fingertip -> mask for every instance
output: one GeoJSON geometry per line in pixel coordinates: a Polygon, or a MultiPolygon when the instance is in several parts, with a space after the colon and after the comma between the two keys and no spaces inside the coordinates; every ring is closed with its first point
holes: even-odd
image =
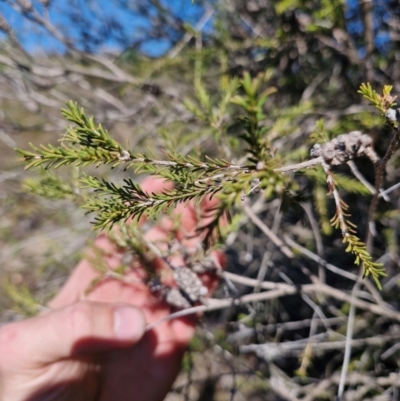
{"type": "Polygon", "coordinates": [[[202,204],[203,210],[206,211],[214,209],[220,202],[220,200],[215,196],[211,195],[204,198],[202,204]]]}
{"type": "Polygon", "coordinates": [[[134,342],[138,341],[143,335],[145,331],[146,325],[145,318],[143,312],[139,309],[135,307],[128,305],[121,305],[116,307],[114,311],[114,331],[116,339],[125,341],[134,342]]]}
{"type": "Polygon", "coordinates": [[[140,185],[143,190],[147,192],[158,193],[162,192],[164,190],[173,188],[173,183],[164,178],[160,177],[150,176],[143,180],[143,181],[140,185]]]}

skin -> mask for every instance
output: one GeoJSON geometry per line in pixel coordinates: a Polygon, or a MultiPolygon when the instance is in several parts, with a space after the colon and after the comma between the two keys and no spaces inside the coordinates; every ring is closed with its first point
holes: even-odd
{"type": "MultiPolygon", "coordinates": [[[[164,398],[178,374],[185,349],[194,333],[197,317],[175,319],[158,324],[153,330],[145,331],[146,325],[159,320],[171,313],[171,308],[152,293],[139,279],[144,273],[139,267],[131,271],[124,281],[112,279],[103,280],[86,296],[82,295],[97,274],[88,260],[83,260],[75,269],[64,286],[50,304],[50,311],[33,318],[3,326],[0,330],[0,401],[47,401],[52,400],[95,401],[156,401],[164,398]]],[[[185,246],[195,246],[201,240],[194,232],[199,220],[192,205],[181,205],[176,210],[173,220],[179,216],[181,224],[176,236],[185,246]]],[[[103,235],[96,240],[96,247],[106,252],[105,261],[111,269],[120,265],[122,254],[103,235]]],[[[173,221],[164,217],[159,226],[151,228],[145,235],[151,241],[164,239],[173,227],[173,221]]],[[[158,179],[144,181],[142,187],[149,192],[156,192],[165,188],[165,184],[158,179]]],[[[201,278],[211,293],[215,287],[218,280],[208,275],[201,278]]],[[[205,200],[201,206],[205,210],[215,205],[215,201],[205,200]]],[[[169,269],[159,260],[155,263],[168,274],[169,269]]],[[[182,265],[183,261],[178,255],[172,263],[176,266],[182,265]]],[[[223,263],[223,255],[215,254],[217,258],[223,263]]]]}

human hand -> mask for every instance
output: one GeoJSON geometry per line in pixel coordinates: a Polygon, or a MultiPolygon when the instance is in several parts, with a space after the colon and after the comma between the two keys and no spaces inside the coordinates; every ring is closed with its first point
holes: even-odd
{"type": "MultiPolygon", "coordinates": [[[[89,401],[162,400],[169,390],[179,370],[184,351],[194,332],[196,321],[195,316],[165,321],[156,326],[146,333],[144,327],[171,314],[170,306],[155,297],[144,283],[137,279],[141,272],[136,270],[129,273],[126,281],[107,279],[99,283],[83,301],[82,296],[97,274],[88,261],[84,259],[77,267],[63,288],[50,304],[52,311],[27,320],[6,325],[0,329],[0,401],[81,400],[89,401]]],[[[185,233],[192,234],[198,222],[193,206],[181,206],[175,212],[181,215],[181,230],[176,233],[180,240],[194,245],[200,241],[199,237],[185,239],[185,233]]],[[[96,242],[96,246],[107,251],[105,259],[111,269],[120,265],[122,254],[102,235],[96,242]]],[[[150,241],[165,239],[173,224],[170,219],[165,218],[160,226],[152,228],[146,235],[150,241]]],[[[164,186],[161,180],[146,180],[141,187],[150,192],[160,191],[164,186]]],[[[216,279],[206,275],[202,280],[211,292],[217,283],[216,279]]],[[[202,208],[210,208],[210,201],[206,201],[202,208]]],[[[215,255],[222,260],[223,255],[215,255]]]]}

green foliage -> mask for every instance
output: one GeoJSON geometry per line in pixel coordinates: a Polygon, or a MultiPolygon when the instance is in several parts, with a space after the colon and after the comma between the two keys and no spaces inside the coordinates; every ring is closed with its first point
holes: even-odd
{"type": "MultiPolygon", "coordinates": [[[[185,156],[173,151],[163,152],[164,159],[151,154],[136,153],[122,146],[112,138],[108,131],[94,121],[93,117],[88,118],[83,109],[73,102],[69,102],[63,112],[64,117],[73,124],[67,131],[59,147],[50,145],[37,147],[31,146],[34,152],[17,149],[27,163],[27,168],[36,167],[55,168],[68,164],[80,166],[110,164],[114,167],[123,163],[125,169],[133,168],[136,173],[143,172],[164,178],[174,185],[160,193],[147,193],[131,178],[124,179],[122,186],[86,173],[80,178],[78,187],[74,188],[51,175],[37,184],[29,184],[33,192],[52,198],[71,198],[79,193],[82,209],[95,214],[94,225],[95,229],[110,230],[116,223],[131,220],[138,221],[143,214],[154,220],[161,214],[168,213],[180,203],[194,202],[199,203],[206,197],[218,197],[219,202],[213,211],[213,219],[197,230],[204,232],[204,243],[208,248],[215,243],[215,231],[219,240],[241,221],[235,215],[243,200],[255,190],[263,191],[265,200],[280,197],[287,198],[288,190],[296,188],[288,176],[279,172],[280,158],[272,149],[272,140],[280,136],[275,125],[271,128],[262,123],[268,117],[265,112],[265,105],[270,95],[277,91],[274,87],[266,86],[270,77],[270,70],[251,79],[250,73],[244,73],[243,78],[224,82],[219,98],[210,94],[200,79],[195,82],[195,102],[186,99],[185,106],[197,117],[214,130],[214,139],[228,154],[225,138],[232,129],[247,146],[242,154],[240,163],[234,163],[222,158],[185,156]],[[230,107],[239,107],[240,111],[233,123],[225,120],[230,107]],[[220,224],[224,216],[229,216],[231,224],[223,230],[220,224]],[[81,190],[87,192],[83,196],[81,190]]],[[[348,245],[346,251],[356,255],[355,264],[362,264],[365,276],[371,275],[379,287],[379,277],[385,275],[381,265],[373,262],[363,242],[355,235],[354,226],[345,218],[347,206],[341,201],[336,189],[336,184],[347,191],[367,196],[370,192],[359,182],[345,175],[338,174],[334,177],[329,171],[328,178],[329,188],[334,194],[337,210],[331,224],[342,229],[343,241],[348,245]]],[[[323,233],[330,234],[326,200],[321,191],[321,186],[327,178],[320,170],[305,170],[305,174],[317,185],[314,194],[315,204],[320,216],[323,233]]],[[[381,98],[366,84],[359,90],[381,111],[393,103],[390,93],[390,87],[385,87],[381,98]]],[[[326,141],[329,137],[320,119],[312,136],[313,140],[326,141]]],[[[293,117],[283,117],[284,124],[311,107],[305,104],[292,109],[293,117]]],[[[295,148],[285,159],[292,157],[300,150],[295,148]]],[[[168,132],[163,134],[168,142],[168,132]]]]}
{"type": "Polygon", "coordinates": [[[66,199],[75,201],[79,201],[80,197],[79,190],[78,186],[75,186],[71,183],[67,182],[64,178],[56,176],[55,174],[46,171],[46,175],[42,178],[38,179],[29,178],[24,181],[24,189],[28,192],[30,192],[36,195],[55,200],[60,199],[66,199]]]}
{"type": "Polygon", "coordinates": [[[371,276],[379,289],[382,289],[379,279],[387,276],[382,264],[378,263],[372,261],[372,257],[369,253],[365,244],[356,234],[356,226],[347,218],[350,216],[347,212],[349,207],[345,202],[341,200],[336,188],[336,184],[333,179],[332,175],[328,175],[328,183],[330,190],[334,195],[336,206],[336,212],[333,218],[330,220],[333,227],[341,230],[344,244],[347,244],[346,252],[350,252],[356,256],[355,263],[357,265],[362,265],[363,273],[363,277],[371,276]]]}
{"type": "Polygon", "coordinates": [[[316,121],[316,126],[314,130],[310,135],[308,141],[313,144],[316,143],[321,143],[328,142],[331,138],[328,132],[325,128],[323,119],[320,119],[316,121]]]}
{"type": "MultiPolygon", "coordinates": [[[[283,110],[278,109],[274,112],[273,116],[274,120],[269,133],[269,137],[280,137],[292,135],[296,128],[293,123],[299,116],[303,116],[307,115],[313,111],[313,106],[312,102],[308,101],[303,101],[295,106],[287,107],[283,110]]],[[[276,88],[271,88],[272,91],[276,88]]]]}
{"type": "MultiPolygon", "coordinates": [[[[370,191],[362,183],[355,179],[343,174],[337,173],[334,175],[334,179],[338,187],[342,188],[348,192],[358,194],[363,196],[370,195],[370,191]]],[[[304,171],[304,174],[314,180],[323,185],[326,181],[326,177],[321,169],[316,169],[312,170],[310,169],[304,171]]]]}
{"type": "MultiPolygon", "coordinates": [[[[210,331],[204,316],[204,339],[191,360],[185,359],[189,380],[204,374],[203,366],[221,366],[230,371],[231,389],[221,383],[219,372],[209,371],[207,375],[215,387],[215,397],[230,399],[239,388],[245,399],[285,397],[273,383],[283,383],[294,398],[338,399],[336,382],[324,389],[320,385],[326,377],[340,376],[339,362],[326,349],[332,340],[343,340],[322,333],[345,333],[352,281],[361,267],[351,263],[367,249],[374,258],[381,256],[391,276],[379,295],[366,279],[362,284],[365,288],[353,297],[370,308],[357,308],[352,342],[352,366],[363,374],[367,362],[371,384],[379,373],[382,387],[370,389],[356,379],[350,390],[365,397],[390,393],[391,380],[384,373],[393,371],[394,358],[372,358],[392,346],[386,339],[396,332],[396,297],[395,262],[398,258],[398,189],[376,202],[374,212],[366,213],[374,198],[345,166],[331,167],[338,190],[349,205],[348,211],[357,216],[357,230],[351,224],[354,218],[344,216],[345,225],[355,230],[343,239],[347,246],[337,245],[338,232],[330,223],[335,208],[334,199],[327,195],[326,174],[318,167],[278,171],[283,167],[310,160],[310,147],[356,129],[373,136],[378,156],[384,155],[390,134],[381,115],[391,108],[372,89],[380,87],[382,80],[396,82],[399,69],[399,47],[396,41],[378,47],[377,34],[387,38],[396,24],[397,2],[383,0],[383,5],[366,1],[324,0],[229,1],[215,2],[184,0],[183,5],[197,4],[191,26],[175,12],[170,2],[143,0],[139,8],[126,4],[126,13],[133,9],[152,19],[147,30],[149,38],[173,43],[165,57],[143,57],[141,47],[119,42],[120,54],[100,54],[112,31],[127,32],[123,24],[102,28],[102,21],[91,8],[83,34],[72,38],[71,53],[50,56],[44,63],[37,54],[20,52],[5,39],[0,67],[2,74],[2,143],[9,137],[17,141],[28,167],[50,168],[52,176],[26,180],[30,191],[47,198],[72,200],[93,213],[95,227],[108,229],[107,236],[124,251],[123,266],[111,270],[104,261],[103,251],[89,259],[99,276],[86,291],[90,291],[103,279],[129,280],[131,268],[153,265],[143,258],[158,254],[141,238],[134,213],[142,212],[155,219],[178,203],[201,199],[201,191],[215,190],[220,202],[203,229],[209,245],[216,245],[212,229],[219,231],[221,247],[229,253],[229,271],[243,276],[243,280],[256,277],[274,289],[289,281],[300,290],[281,303],[267,288],[255,288],[269,299],[236,306],[228,313],[212,312],[210,331]],[[224,338],[227,324],[231,343],[240,348],[243,342],[275,343],[280,361],[255,359],[253,373],[242,371],[244,355],[231,355],[210,340],[216,328],[224,338]],[[298,241],[301,246],[290,259],[252,224],[242,208],[243,200],[280,239],[298,241]],[[98,118],[92,124],[81,109],[69,110],[71,126],[59,144],[46,145],[64,123],[59,115],[59,100],[72,98],[98,118]],[[169,181],[169,190],[157,197],[140,187],[138,175],[159,175],[169,181]],[[281,363],[287,358],[279,342],[301,339],[303,352],[291,350],[289,358],[300,357],[297,374],[310,379],[293,379],[293,364],[281,363]],[[370,85],[365,103],[354,89],[369,79],[370,85]],[[376,220],[376,237],[367,241],[368,221],[376,220]],[[345,277],[324,270],[336,266],[349,271],[345,277]],[[310,282],[317,283],[306,306],[307,289],[310,282]],[[100,44],[91,52],[86,33],[100,44]],[[357,349],[357,342],[373,336],[371,343],[357,349]],[[72,168],[79,171],[81,180],[69,177],[72,168]],[[321,295],[318,289],[329,288],[332,295],[321,295]],[[36,149],[21,144],[26,140],[35,143],[36,149]],[[366,104],[371,102],[380,110],[377,114],[366,104]],[[142,207],[149,200],[157,201],[151,208],[142,207]],[[275,372],[276,361],[285,372],[275,372]],[[244,321],[255,331],[243,330],[244,321]],[[182,109],[182,98],[191,115],[182,109]],[[391,315],[377,313],[391,309],[391,315]],[[55,172],[55,166],[66,165],[55,172]]],[[[63,257],[84,243],[84,221],[65,202],[49,204],[17,192],[16,179],[2,173],[2,248],[8,256],[3,275],[16,271],[36,294],[54,292],[76,260],[63,257]],[[59,215],[68,226],[61,238],[63,252],[41,241],[59,225],[59,215]],[[41,263],[41,257],[60,255],[49,263],[41,263]],[[32,276],[40,264],[46,269],[32,276]]],[[[367,160],[356,163],[361,173],[383,190],[399,181],[398,151],[379,185],[367,160]]],[[[3,291],[17,307],[3,302],[2,318],[12,320],[10,309],[32,314],[15,295],[24,294],[24,286],[17,284],[14,293],[3,291]]],[[[175,387],[174,392],[183,398],[198,390],[198,379],[189,385],[175,387]]],[[[3,146],[3,170],[14,172],[13,155],[3,146]]],[[[223,287],[215,296],[235,296],[232,282],[222,281],[223,287]]],[[[213,398],[206,380],[203,393],[213,398]]],[[[253,291],[239,285],[239,295],[253,291]]],[[[76,17],[73,4],[65,10],[76,17]]],[[[146,271],[150,279],[160,273],[146,271]]],[[[71,36],[59,26],[56,32],[71,36]]],[[[346,383],[354,381],[351,374],[346,376],[346,383]]],[[[36,13],[20,15],[28,19],[36,13]]],[[[144,231],[154,223],[149,220],[144,231]]]]}
{"type": "Polygon", "coordinates": [[[391,96],[391,91],[394,87],[390,85],[385,85],[383,88],[382,95],[379,95],[376,91],[372,89],[371,83],[362,83],[358,92],[358,93],[362,94],[365,99],[369,100],[371,104],[377,108],[384,117],[386,113],[391,107],[396,105],[395,101],[398,96],[391,96]]]}
{"type": "Polygon", "coordinates": [[[166,213],[178,204],[191,201],[200,202],[207,196],[217,196],[220,200],[213,220],[206,226],[199,228],[205,232],[205,241],[210,246],[211,232],[216,229],[220,235],[219,220],[228,212],[241,203],[242,199],[252,192],[256,181],[258,190],[264,190],[266,199],[272,197],[274,193],[284,191],[286,178],[273,170],[278,164],[278,159],[274,157],[265,138],[266,129],[258,124],[265,117],[262,109],[267,97],[276,90],[269,88],[259,93],[265,75],[259,76],[253,80],[246,74],[240,82],[235,78],[223,86],[222,95],[215,108],[208,92],[201,82],[196,84],[195,95],[199,105],[187,101],[186,106],[198,117],[204,120],[217,131],[216,140],[220,141],[220,134],[225,132],[224,119],[228,106],[233,103],[241,106],[245,113],[238,119],[238,126],[241,131],[240,137],[249,145],[241,164],[231,163],[223,159],[206,157],[202,160],[192,156],[185,156],[172,152],[163,152],[164,159],[157,159],[154,155],[134,153],[128,149],[123,148],[100,124],[96,124],[93,117],[88,118],[83,109],[73,102],[68,102],[63,114],[73,125],[66,132],[59,147],[51,145],[36,147],[31,145],[34,152],[19,149],[15,150],[27,161],[27,168],[35,167],[56,168],[69,164],[86,167],[91,163],[95,166],[111,164],[113,168],[123,163],[126,170],[133,167],[136,173],[144,172],[148,174],[160,176],[174,183],[174,188],[158,194],[147,193],[131,179],[125,179],[123,185],[118,185],[85,173],[81,178],[79,188],[74,189],[50,176],[40,184],[30,185],[34,192],[54,198],[68,197],[80,189],[89,191],[83,202],[82,208],[96,215],[94,223],[95,228],[109,230],[115,223],[133,218],[138,219],[144,214],[155,219],[161,213],[166,213]],[[239,85],[245,94],[232,97],[239,85]],[[54,186],[53,193],[47,186],[54,186]]]}
{"type": "Polygon", "coordinates": [[[332,225],[336,228],[340,228],[342,230],[343,238],[343,243],[347,245],[346,252],[353,253],[356,257],[354,264],[358,265],[362,264],[363,272],[363,276],[366,277],[371,276],[379,289],[382,289],[379,279],[387,276],[382,263],[377,263],[372,261],[372,257],[367,250],[365,243],[360,240],[357,235],[354,235],[356,226],[347,219],[341,222],[340,214],[337,213],[331,220],[332,225]]]}
{"type": "Polygon", "coordinates": [[[186,98],[183,102],[184,106],[200,120],[206,122],[208,127],[212,128],[213,135],[220,144],[221,138],[225,133],[226,126],[224,128],[225,121],[229,106],[239,86],[239,80],[236,78],[226,80],[221,82],[221,92],[218,99],[213,102],[210,94],[202,82],[197,80],[194,85],[195,87],[195,96],[197,103],[193,102],[190,98],[186,98]]]}
{"type": "Polygon", "coordinates": [[[84,188],[90,188],[94,190],[98,196],[94,198],[89,198],[82,207],[90,213],[96,212],[95,227],[99,229],[108,229],[121,220],[125,221],[129,218],[139,218],[144,214],[151,218],[155,218],[161,213],[167,213],[179,203],[194,200],[200,202],[206,195],[213,195],[221,190],[222,185],[209,185],[205,183],[198,182],[196,186],[191,186],[179,185],[171,190],[166,190],[159,194],[153,193],[149,194],[142,190],[141,187],[130,179],[124,179],[125,185],[118,186],[103,179],[98,179],[95,177],[86,175],[80,180],[84,188]]]}
{"type": "Polygon", "coordinates": [[[265,74],[259,74],[256,78],[251,79],[250,74],[246,72],[240,83],[245,95],[237,95],[231,99],[231,102],[240,106],[245,112],[245,116],[239,119],[244,129],[240,137],[250,146],[246,149],[253,157],[248,159],[255,164],[261,161],[267,161],[271,156],[269,149],[269,144],[265,137],[268,127],[260,127],[260,122],[265,116],[263,112],[263,107],[267,99],[272,93],[276,92],[276,88],[269,87],[259,94],[260,86],[265,78],[265,74]]]}
{"type": "Polygon", "coordinates": [[[40,305],[30,290],[27,286],[22,284],[17,286],[7,279],[3,279],[1,288],[13,302],[17,312],[21,314],[25,317],[30,317],[34,316],[38,313],[40,309],[40,305]]]}
{"type": "Polygon", "coordinates": [[[100,165],[113,163],[113,167],[126,161],[125,159],[131,157],[116,141],[112,139],[108,132],[100,125],[95,124],[93,117],[87,118],[83,109],[78,107],[77,103],[67,102],[67,108],[62,110],[62,113],[67,120],[75,124],[69,129],[61,140],[61,146],[57,147],[50,144],[46,146],[42,145],[38,148],[30,144],[35,153],[19,149],[15,150],[28,162],[26,169],[33,167],[38,167],[43,165],[47,169],[51,167],[57,168],[63,165],[72,164],[86,166],[90,164],[100,165]]]}

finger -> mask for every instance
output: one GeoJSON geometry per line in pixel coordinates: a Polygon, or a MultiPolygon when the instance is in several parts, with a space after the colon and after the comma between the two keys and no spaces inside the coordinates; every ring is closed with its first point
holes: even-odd
{"type": "MultiPolygon", "coordinates": [[[[76,302],[81,299],[91,282],[97,278],[98,274],[87,260],[83,260],[79,264],[61,290],[50,303],[51,308],[60,308],[76,302]]],[[[192,248],[198,245],[201,241],[201,237],[196,235],[195,229],[198,225],[199,217],[202,213],[217,204],[217,199],[205,198],[201,206],[200,211],[195,209],[192,203],[188,205],[181,204],[176,212],[174,212],[174,217],[182,215],[182,225],[177,234],[177,238],[182,241],[184,245],[192,248]]],[[[120,266],[122,260],[123,252],[110,242],[103,233],[96,239],[95,243],[96,247],[100,249],[107,265],[111,269],[120,266]]],[[[162,242],[166,240],[169,232],[173,229],[172,220],[169,218],[164,218],[162,224],[163,228],[156,226],[150,229],[147,236],[151,241],[158,241],[158,246],[162,246],[162,242]]],[[[172,183],[160,178],[149,177],[148,179],[144,180],[141,186],[146,192],[159,192],[166,188],[172,188],[172,183]]],[[[102,295],[110,288],[112,287],[109,281],[101,283],[102,295]]],[[[210,288],[214,288],[215,277],[210,288]]],[[[201,224],[205,224],[204,219],[201,224]]],[[[102,300],[100,296],[98,299],[102,300]]],[[[115,301],[119,300],[114,298],[115,301]]]]}
{"type": "MultiPolygon", "coordinates": [[[[98,274],[87,260],[82,260],[76,267],[60,291],[49,303],[50,307],[55,308],[60,308],[78,301],[82,296],[92,281],[98,277],[98,274]]],[[[99,249],[103,256],[106,265],[111,269],[115,268],[121,265],[123,255],[123,251],[114,244],[102,233],[95,239],[94,246],[99,249]]],[[[173,187],[173,182],[167,182],[164,178],[153,177],[147,177],[141,184],[141,188],[145,191],[151,193],[158,193],[165,189],[169,189],[173,187]]],[[[147,220],[143,217],[140,222],[141,225],[147,220]]]]}
{"type": "MultiPolygon", "coordinates": [[[[90,292],[88,298],[93,301],[112,302],[129,303],[139,307],[145,316],[147,324],[158,322],[170,314],[170,306],[164,301],[158,297],[157,298],[147,285],[141,282],[128,283],[124,283],[110,278],[109,280],[103,281],[90,292]]],[[[195,316],[188,316],[184,318],[169,320],[159,324],[152,331],[157,340],[157,348],[155,352],[158,355],[164,355],[172,352],[175,347],[184,347],[193,335],[196,322],[195,316]]],[[[130,273],[126,276],[129,280],[130,273]]]]}
{"type": "MultiPolygon", "coordinates": [[[[119,249],[116,244],[112,243],[102,232],[95,241],[94,245],[98,248],[107,256],[107,254],[112,257],[110,258],[111,266],[109,267],[114,267],[118,266],[119,259],[117,258],[115,261],[111,258],[115,255],[117,256],[123,254],[123,250],[119,249]]],[[[162,178],[158,177],[150,176],[145,179],[140,185],[141,189],[151,195],[152,194],[159,193],[165,190],[172,189],[173,183],[162,178]]],[[[139,226],[141,226],[146,222],[147,218],[144,213],[139,220],[139,226]]],[[[106,262],[109,261],[105,258],[106,262]]]]}
{"type": "MultiPolygon", "coordinates": [[[[200,205],[196,205],[192,202],[185,204],[181,204],[173,211],[172,216],[164,217],[160,224],[151,228],[146,234],[146,238],[158,247],[162,252],[168,249],[167,243],[170,237],[169,234],[173,231],[177,239],[184,248],[195,249],[202,241],[204,237],[204,233],[197,231],[200,226],[209,224],[215,217],[215,209],[219,202],[217,198],[205,197],[200,205]]],[[[153,267],[161,273],[163,283],[174,286],[173,272],[167,264],[161,258],[157,258],[153,263],[153,267]]],[[[215,290],[219,282],[219,275],[207,273],[199,274],[199,277],[210,294],[215,290]]],[[[225,268],[226,262],[225,254],[219,251],[213,251],[210,257],[214,260],[214,264],[217,269],[225,268]]],[[[187,265],[182,255],[174,254],[168,258],[171,265],[177,267],[187,265]]],[[[223,215],[220,219],[220,224],[226,224],[226,217],[223,215]]]]}
{"type": "MultiPolygon", "coordinates": [[[[219,201],[216,197],[205,197],[200,204],[196,204],[193,202],[179,204],[173,211],[170,217],[165,217],[161,220],[160,227],[167,234],[175,230],[176,237],[186,248],[194,248],[202,242],[205,234],[201,227],[205,227],[215,219],[216,211],[219,201]]],[[[219,224],[226,225],[226,219],[224,215],[219,220],[219,224]]]]}
{"type": "Polygon", "coordinates": [[[0,354],[5,361],[8,357],[18,360],[22,363],[30,364],[32,368],[54,362],[63,359],[93,352],[108,350],[131,346],[141,339],[145,330],[145,318],[141,310],[130,305],[124,304],[110,304],[84,301],[23,321],[7,325],[0,329],[0,354]]]}
{"type": "MultiPolygon", "coordinates": [[[[142,190],[148,193],[149,194],[161,193],[163,191],[172,189],[174,185],[173,182],[165,180],[164,178],[151,176],[145,179],[140,185],[142,190]]],[[[140,219],[139,224],[139,225],[143,225],[147,220],[147,218],[146,214],[143,214],[140,219]]]]}
{"type": "Polygon", "coordinates": [[[173,188],[173,184],[171,181],[167,181],[166,179],[159,177],[150,176],[145,179],[140,185],[142,189],[143,190],[149,193],[159,193],[163,191],[164,190],[171,189],[173,188]]]}

